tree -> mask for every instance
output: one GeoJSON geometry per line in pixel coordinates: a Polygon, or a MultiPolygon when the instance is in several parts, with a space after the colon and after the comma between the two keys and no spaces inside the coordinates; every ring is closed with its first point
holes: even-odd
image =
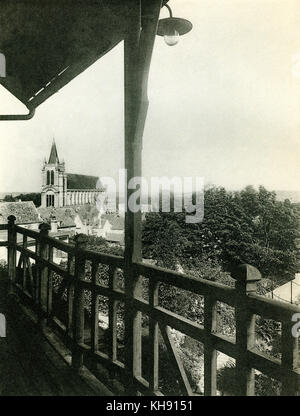
{"type": "Polygon", "coordinates": [[[12,194],[8,195],[5,195],[4,199],[2,200],[5,202],[13,202],[14,200],[13,196],[12,195],[12,194]]]}
{"type": "Polygon", "coordinates": [[[4,199],[5,202],[16,202],[20,200],[23,201],[33,201],[33,202],[37,208],[38,207],[41,205],[41,194],[39,193],[28,193],[24,194],[22,193],[14,197],[13,196],[12,194],[8,195],[5,196],[4,199]]]}
{"type": "Polygon", "coordinates": [[[147,214],[143,228],[143,256],[157,260],[158,264],[175,269],[180,265],[186,269],[194,269],[200,259],[218,260],[225,270],[230,270],[233,265],[244,263],[252,264],[260,270],[264,277],[271,277],[286,281],[292,278],[299,269],[299,252],[296,241],[299,236],[299,214],[289,200],[282,202],[276,200],[276,193],[268,191],[261,186],[257,192],[253,187],[248,187],[240,192],[228,192],[223,188],[212,187],[205,191],[204,200],[204,218],[201,223],[191,224],[185,223],[185,213],[164,212],[152,213],[147,214]]]}

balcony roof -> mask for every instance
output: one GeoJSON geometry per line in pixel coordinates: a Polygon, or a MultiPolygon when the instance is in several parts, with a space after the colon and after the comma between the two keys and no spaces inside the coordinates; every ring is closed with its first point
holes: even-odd
{"type": "Polygon", "coordinates": [[[116,45],[123,40],[132,15],[132,0],[126,0],[51,0],[20,0],[12,2],[8,0],[4,0],[1,4],[0,25],[0,52],[4,54],[6,59],[6,78],[0,78],[0,83],[30,109],[35,108],[109,51],[116,45]],[[40,2],[44,3],[42,8],[40,2]]]}

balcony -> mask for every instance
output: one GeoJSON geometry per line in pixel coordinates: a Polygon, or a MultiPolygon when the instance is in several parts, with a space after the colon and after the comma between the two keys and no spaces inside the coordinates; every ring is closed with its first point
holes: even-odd
{"type": "MultiPolygon", "coordinates": [[[[14,363],[8,373],[15,372],[18,382],[12,385],[17,394],[79,394],[94,394],[163,395],[160,387],[159,330],[166,347],[166,351],[174,373],[174,381],[182,395],[190,396],[197,395],[192,388],[172,335],[173,329],[204,344],[204,395],[217,395],[217,350],[235,359],[235,378],[239,395],[255,395],[255,369],[282,383],[281,395],[299,395],[300,370],[298,364],[298,339],[292,335],[292,315],[300,312],[298,307],[259,296],[255,293],[260,274],[256,269],[248,265],[239,266],[232,275],[236,281],[235,289],[215,282],[199,280],[168,270],[135,261],[127,272],[124,257],[102,254],[86,249],[86,237],[82,234],[77,236],[75,245],[65,243],[48,236],[48,224],[42,224],[39,232],[16,226],[12,215],[7,225],[1,225],[1,230],[7,230],[9,240],[0,243],[8,248],[8,276],[1,275],[1,312],[7,316],[7,334],[4,351],[5,360],[1,360],[1,368],[6,367],[6,363],[14,363]],[[159,287],[163,283],[204,297],[204,321],[202,326],[164,308],[159,303],[159,287]],[[270,358],[257,350],[255,344],[255,315],[281,322],[282,326],[281,359],[270,358]],[[236,338],[227,337],[218,332],[216,322],[217,302],[222,302],[234,308],[235,314],[236,338]],[[65,267],[54,261],[53,254],[56,249],[62,252],[67,260],[65,267]],[[142,296],[140,286],[141,276],[148,281],[148,297],[142,296]],[[145,318],[147,316],[147,356],[143,353],[145,318]],[[123,339],[120,333],[120,319],[118,309],[123,304],[123,339]],[[39,391],[26,387],[24,373],[33,380],[30,386],[39,386],[39,391]],[[96,272],[102,266],[102,279],[96,272]],[[30,376],[26,372],[30,366],[30,376]]],[[[1,378],[8,374],[1,370],[1,378]]],[[[5,385],[6,381],[2,379],[0,384],[5,385]]]]}
{"type": "MultiPolygon", "coordinates": [[[[7,338],[1,338],[0,386],[4,386],[3,394],[63,394],[94,394],[99,395],[118,394],[159,396],[165,393],[160,380],[162,367],[161,342],[165,347],[165,359],[169,361],[176,390],[183,396],[201,395],[217,396],[217,351],[235,359],[234,383],[238,396],[255,395],[255,370],[281,382],[281,395],[298,395],[300,376],[298,361],[298,339],[292,335],[293,315],[300,312],[297,307],[259,296],[256,292],[256,285],[260,278],[259,271],[248,265],[241,265],[232,272],[236,287],[194,278],[168,270],[145,264],[141,255],[141,212],[133,212],[126,205],[125,226],[125,249],[124,258],[87,250],[85,235],[78,235],[74,246],[49,237],[46,223],[42,224],[39,232],[23,228],[15,224],[15,218],[10,216],[6,225],[0,225],[0,230],[8,232],[7,241],[0,242],[0,246],[8,248],[7,273],[1,273],[1,313],[5,315],[7,324],[7,338]],[[165,284],[201,297],[204,306],[204,319],[202,323],[194,322],[163,307],[160,301],[160,289],[165,284]],[[204,391],[195,393],[173,336],[175,330],[203,345],[204,391]],[[256,315],[282,323],[280,359],[272,358],[257,350],[255,324],[256,315]],[[217,323],[218,305],[220,301],[235,310],[235,337],[228,337],[219,331],[217,323]],[[57,262],[57,250],[66,259],[63,265],[57,262]],[[147,293],[143,293],[141,281],[147,282],[147,293]],[[17,383],[11,383],[12,373],[17,383]]],[[[1,114],[0,121],[30,120],[38,107],[119,43],[124,42],[124,156],[126,173],[126,202],[135,191],[130,184],[131,179],[142,176],[142,161],[143,133],[148,107],[148,78],[155,38],[159,31],[159,14],[167,0],[132,0],[93,2],[61,2],[59,13],[55,2],[37,12],[35,2],[24,1],[16,8],[6,1],[1,16],[4,28],[0,34],[0,45],[11,65],[9,77],[1,79],[0,83],[27,107],[28,114],[1,114]]]]}

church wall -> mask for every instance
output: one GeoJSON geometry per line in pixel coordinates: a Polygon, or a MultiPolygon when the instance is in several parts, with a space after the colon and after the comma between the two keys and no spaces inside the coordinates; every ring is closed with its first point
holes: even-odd
{"type": "Polygon", "coordinates": [[[95,204],[99,190],[81,189],[74,190],[72,189],[68,190],[67,175],[65,172],[65,166],[64,162],[60,163],[56,149],[55,142],[53,142],[49,159],[50,163],[45,160],[42,170],[42,180],[41,203],[41,207],[47,207],[47,195],[54,195],[54,207],[60,207],[76,205],[91,204],[95,204]],[[47,184],[47,171],[54,171],[54,184],[47,184]]]}

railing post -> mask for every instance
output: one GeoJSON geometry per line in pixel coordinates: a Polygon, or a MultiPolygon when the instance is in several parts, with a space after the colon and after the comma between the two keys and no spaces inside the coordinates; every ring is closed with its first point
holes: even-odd
{"type": "MultiPolygon", "coordinates": [[[[299,347],[298,345],[299,341],[298,338],[293,336],[292,329],[294,322],[290,319],[282,322],[282,332],[281,336],[282,350],[282,357],[281,362],[283,367],[288,371],[295,370],[298,366],[298,351],[299,347]]],[[[294,396],[299,395],[299,386],[295,378],[289,375],[283,377],[282,381],[281,394],[283,396],[294,396]]]]}
{"type": "Polygon", "coordinates": [[[257,283],[261,278],[260,272],[253,266],[246,264],[242,264],[234,269],[232,272],[232,276],[236,281],[235,287],[236,289],[236,302],[235,306],[236,326],[236,346],[237,350],[236,355],[236,390],[238,396],[253,396],[255,392],[255,382],[254,369],[248,366],[247,351],[255,347],[255,314],[248,310],[247,295],[251,293],[255,293],[257,288],[257,283]]]}
{"type": "Polygon", "coordinates": [[[75,235],[75,262],[74,285],[73,310],[73,317],[72,321],[73,327],[73,340],[72,361],[72,365],[75,370],[79,371],[83,364],[83,354],[80,347],[84,340],[84,302],[83,291],[80,285],[80,280],[83,280],[85,275],[85,258],[82,252],[86,247],[87,243],[87,236],[83,234],[75,235]]]}
{"type": "Polygon", "coordinates": [[[14,288],[16,273],[16,241],[17,243],[16,237],[15,222],[16,218],[13,214],[8,217],[8,266],[9,288],[9,293],[10,295],[14,293],[14,288]]]}
{"type": "Polygon", "coordinates": [[[51,226],[47,223],[43,223],[39,225],[40,235],[40,241],[39,250],[38,257],[39,255],[38,279],[37,283],[38,287],[38,292],[39,314],[39,322],[40,326],[45,326],[46,322],[47,313],[48,305],[48,266],[43,262],[49,260],[49,244],[45,241],[45,237],[47,237],[51,226]]]}
{"type": "Polygon", "coordinates": [[[216,331],[217,322],[217,318],[216,301],[211,295],[206,295],[205,299],[204,308],[204,328],[205,332],[204,349],[204,396],[216,396],[217,368],[217,350],[213,347],[211,338],[212,334],[216,331]]]}

